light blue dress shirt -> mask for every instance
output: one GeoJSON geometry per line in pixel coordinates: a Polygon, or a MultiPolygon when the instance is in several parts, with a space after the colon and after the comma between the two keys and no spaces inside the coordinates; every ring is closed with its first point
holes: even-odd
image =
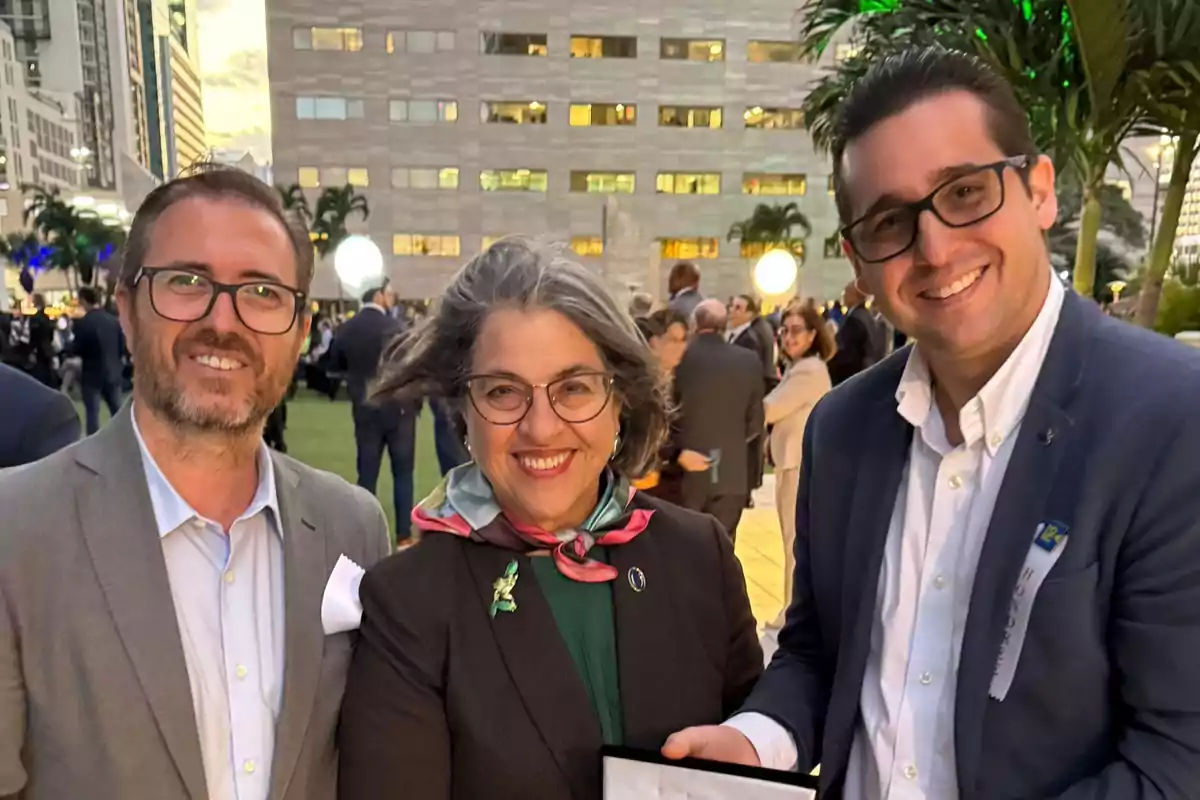
{"type": "Polygon", "coordinates": [[[200,516],[169,483],[149,453],[134,415],[134,426],[164,556],[188,674],[209,797],[213,800],[267,800],[277,720],[281,704],[284,660],[284,580],[281,524],[273,464],[265,444],[258,456],[259,485],[250,504],[226,533],[220,524],[200,516]]]}

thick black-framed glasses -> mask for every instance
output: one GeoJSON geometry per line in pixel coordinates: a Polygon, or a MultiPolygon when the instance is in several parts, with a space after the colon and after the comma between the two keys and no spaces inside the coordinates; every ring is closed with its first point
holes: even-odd
{"type": "Polygon", "coordinates": [[[612,394],[613,376],[603,372],[581,372],[562,377],[548,383],[534,384],[512,376],[498,375],[472,375],[466,381],[467,394],[475,410],[488,422],[497,425],[514,425],[520,423],[527,415],[532,406],[535,391],[541,389],[545,391],[552,410],[565,422],[578,424],[587,422],[597,417],[609,403],[612,394]]]}
{"type": "Polygon", "coordinates": [[[229,294],[237,317],[249,330],[266,335],[282,335],[291,330],[307,298],[306,294],[285,285],[268,281],[258,281],[234,284],[220,283],[191,270],[169,267],[141,267],[132,281],[135,287],[144,277],[148,283],[151,306],[160,317],[177,322],[195,322],[210,314],[219,295],[229,294]]]}
{"type": "Polygon", "coordinates": [[[1023,170],[1031,164],[1030,156],[1020,155],[978,167],[944,182],[922,199],[915,202],[870,213],[842,228],[841,232],[862,261],[868,263],[882,263],[903,253],[916,243],[921,212],[928,210],[943,224],[951,228],[962,228],[979,223],[998,212],[1003,206],[1005,198],[1004,171],[1008,168],[1023,170]]]}

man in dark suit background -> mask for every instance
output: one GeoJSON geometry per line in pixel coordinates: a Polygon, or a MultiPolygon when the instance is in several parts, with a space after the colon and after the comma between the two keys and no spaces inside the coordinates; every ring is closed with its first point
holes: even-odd
{"type": "MultiPolygon", "coordinates": [[[[776,367],[774,330],[770,322],[761,316],[759,302],[750,294],[742,294],[732,297],[729,307],[729,330],[726,337],[730,343],[748,350],[760,360],[765,397],[780,381],[776,367]]],[[[764,435],[757,436],[750,442],[749,451],[750,486],[752,490],[761,487],[765,465],[764,435]]]]}
{"type": "Polygon", "coordinates": [[[85,429],[89,436],[99,429],[100,401],[104,401],[111,417],[115,416],[121,405],[122,358],[125,349],[123,333],[116,317],[102,308],[97,290],[93,287],[86,286],[79,289],[78,297],[85,311],[84,316],[74,322],[72,343],[70,352],[82,360],[81,390],[85,414],[85,429]]]}
{"type": "Polygon", "coordinates": [[[878,322],[866,307],[867,295],[860,289],[856,279],[845,286],[842,303],[849,309],[841,322],[836,336],[837,352],[828,363],[832,384],[836,386],[878,362],[883,356],[878,322]]]}
{"type": "Polygon", "coordinates": [[[686,470],[682,491],[684,507],[711,514],[719,520],[733,539],[751,490],[749,443],[764,432],[762,368],[758,358],[746,349],[729,344],[725,339],[727,316],[726,307],[718,300],[705,300],[697,306],[692,319],[694,337],[675,373],[674,387],[679,408],[677,440],[682,450],[677,462],[686,470]]]}
{"type": "Polygon", "coordinates": [[[1006,83],[975,57],[935,47],[894,56],[873,65],[843,101],[831,148],[843,239],[856,273],[889,320],[917,342],[827,396],[815,407],[805,430],[797,508],[794,592],[775,658],[741,713],[722,726],[687,730],[668,741],[666,753],[808,771],[819,762],[822,796],[850,800],[895,796],[973,800],[1192,800],[1200,796],[1200,419],[1200,355],[1171,340],[1103,315],[1093,302],[1065,288],[1052,271],[1043,235],[1057,217],[1053,163],[1037,154],[1025,112],[1006,83]]]}
{"type": "Polygon", "coordinates": [[[65,395],[47,387],[27,374],[6,365],[0,364],[0,469],[17,466],[38,460],[78,440],[80,436],[80,426],[78,416],[73,405],[65,395]]]}
{"type": "Polygon", "coordinates": [[[371,386],[378,374],[380,358],[385,345],[395,336],[403,331],[403,324],[391,314],[398,302],[393,289],[386,282],[363,293],[361,311],[341,326],[332,344],[332,360],[336,369],[344,374],[351,402],[356,441],[358,485],[373,493],[376,489],[384,450],[388,453],[393,475],[393,497],[397,522],[397,541],[402,544],[411,538],[409,519],[413,503],[413,477],[415,462],[415,424],[419,407],[395,402],[377,403],[369,401],[371,386]]]}

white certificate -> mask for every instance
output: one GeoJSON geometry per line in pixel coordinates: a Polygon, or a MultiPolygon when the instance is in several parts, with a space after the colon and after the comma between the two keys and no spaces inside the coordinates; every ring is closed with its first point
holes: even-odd
{"type": "Polygon", "coordinates": [[[690,759],[671,761],[657,753],[616,747],[604,747],[603,752],[604,800],[729,800],[816,800],[817,778],[802,774],[690,759]]]}

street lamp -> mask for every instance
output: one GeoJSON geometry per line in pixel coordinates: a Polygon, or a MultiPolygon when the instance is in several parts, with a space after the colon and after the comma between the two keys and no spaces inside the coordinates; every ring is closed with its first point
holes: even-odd
{"type": "Polygon", "coordinates": [[[370,237],[359,235],[352,235],[343,240],[337,247],[334,254],[334,267],[342,286],[353,295],[359,295],[372,281],[379,281],[383,275],[383,256],[380,249],[370,237]]]}
{"type": "Polygon", "coordinates": [[[761,294],[769,298],[779,298],[793,291],[798,275],[798,265],[795,257],[790,251],[776,248],[765,252],[755,265],[753,275],[754,284],[761,294]]]}

